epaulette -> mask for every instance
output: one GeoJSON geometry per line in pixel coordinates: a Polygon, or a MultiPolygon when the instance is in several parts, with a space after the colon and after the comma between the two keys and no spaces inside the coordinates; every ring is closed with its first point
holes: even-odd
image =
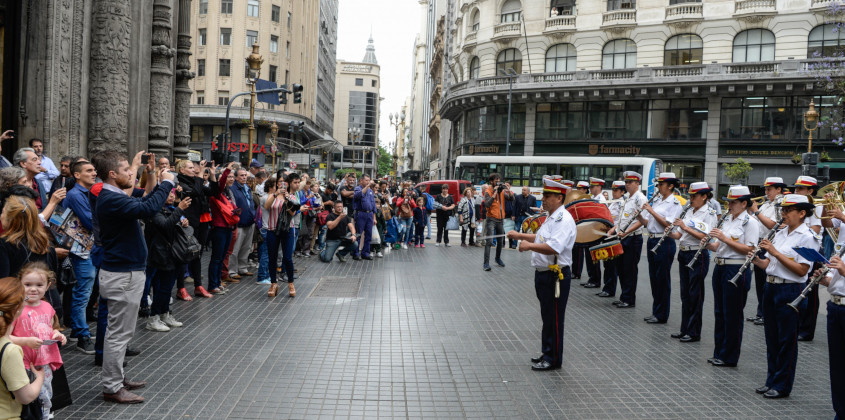
{"type": "Polygon", "coordinates": [[[744,226],[748,223],[751,218],[749,217],[751,216],[747,214],[749,213],[743,213],[743,219],[742,226],[744,226]]]}
{"type": "Polygon", "coordinates": [[[712,215],[717,215],[719,214],[715,209],[708,207],[709,214],[712,215]]]}

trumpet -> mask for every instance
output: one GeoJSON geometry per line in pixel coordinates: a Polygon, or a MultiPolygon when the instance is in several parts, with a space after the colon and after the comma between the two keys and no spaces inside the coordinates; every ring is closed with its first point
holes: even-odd
{"type": "Polygon", "coordinates": [[[759,205],[763,204],[766,201],[767,197],[765,196],[758,196],[760,197],[755,197],[751,199],[751,201],[756,203],[759,205]]]}

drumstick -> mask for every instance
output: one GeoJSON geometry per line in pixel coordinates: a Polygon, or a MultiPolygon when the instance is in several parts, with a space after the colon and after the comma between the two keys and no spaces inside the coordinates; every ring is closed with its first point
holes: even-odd
{"type": "Polygon", "coordinates": [[[476,240],[491,239],[495,238],[504,237],[507,235],[505,234],[500,234],[498,235],[493,235],[477,237],[476,240]]]}

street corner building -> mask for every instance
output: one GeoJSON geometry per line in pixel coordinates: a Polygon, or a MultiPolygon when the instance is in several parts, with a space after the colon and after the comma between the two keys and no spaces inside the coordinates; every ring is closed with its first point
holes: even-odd
{"type": "Polygon", "coordinates": [[[2,58],[2,117],[2,130],[16,130],[15,144],[3,144],[3,150],[9,155],[32,138],[44,139],[45,153],[54,156],[77,155],[89,156],[97,151],[116,150],[126,153],[139,150],[147,150],[161,156],[187,157],[190,137],[189,106],[191,95],[189,80],[194,77],[191,66],[190,0],[80,0],[72,1],[34,0],[0,0],[0,54],[2,58]]]}

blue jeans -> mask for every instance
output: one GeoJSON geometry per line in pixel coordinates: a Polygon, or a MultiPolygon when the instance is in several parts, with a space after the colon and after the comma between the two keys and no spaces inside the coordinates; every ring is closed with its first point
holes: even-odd
{"type": "Polygon", "coordinates": [[[223,261],[230,244],[232,237],[232,229],[228,228],[213,227],[209,235],[212,245],[212,252],[208,268],[208,290],[212,290],[221,286],[221,272],[223,261]]]}
{"type": "Polygon", "coordinates": [[[430,239],[431,233],[431,220],[430,222],[431,217],[430,213],[428,210],[424,210],[425,217],[425,221],[427,229],[426,237],[430,239]]]}
{"type": "Polygon", "coordinates": [[[402,242],[410,243],[412,238],[412,231],[413,223],[411,218],[406,219],[402,218],[399,218],[399,230],[402,232],[399,236],[397,243],[404,243],[402,242]]]}
{"type": "Polygon", "coordinates": [[[140,304],[140,308],[149,308],[148,299],[153,279],[156,273],[157,269],[148,267],[145,271],[145,284],[140,304]]]}
{"type": "Polygon", "coordinates": [[[322,251],[326,245],[326,240],[327,226],[323,225],[325,226],[320,227],[319,230],[317,241],[318,247],[318,249],[322,251]]]}
{"type": "Polygon", "coordinates": [[[262,243],[258,246],[258,253],[259,263],[257,271],[257,280],[260,281],[270,278],[269,271],[269,262],[267,242],[267,229],[261,228],[259,232],[263,239],[262,243]]]}
{"type": "Polygon", "coordinates": [[[358,242],[354,241],[351,246],[347,246],[342,249],[338,250],[343,241],[335,239],[331,240],[327,240],[325,248],[321,252],[319,257],[322,262],[330,263],[336,252],[340,256],[344,256],[350,254],[354,250],[358,249],[358,242]]]}
{"type": "Polygon", "coordinates": [[[97,271],[90,259],[84,259],[71,255],[70,257],[77,283],[73,287],[72,291],[71,314],[71,337],[90,337],[90,332],[86,318],[86,308],[88,304],[96,277],[97,271]]]}
{"type": "Polygon", "coordinates": [[[170,271],[154,269],[149,270],[155,273],[152,280],[153,290],[154,288],[153,301],[151,307],[151,315],[160,315],[168,313],[171,295],[176,282],[176,275],[182,275],[183,271],[179,265],[177,271],[170,271]]]}
{"type": "Polygon", "coordinates": [[[283,268],[287,274],[288,282],[291,283],[294,281],[294,268],[292,259],[297,236],[297,228],[290,228],[288,232],[284,232],[278,237],[274,231],[268,231],[267,234],[269,265],[270,277],[271,283],[277,283],[277,272],[276,268],[280,247],[282,252],[283,268]]]}

